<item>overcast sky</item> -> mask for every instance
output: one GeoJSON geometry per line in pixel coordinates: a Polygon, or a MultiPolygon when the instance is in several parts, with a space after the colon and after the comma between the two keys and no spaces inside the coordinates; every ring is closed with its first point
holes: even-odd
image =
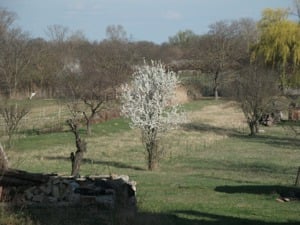
{"type": "Polygon", "coordinates": [[[79,30],[83,32],[88,39],[92,41],[100,41],[106,37],[106,27],[109,25],[122,25],[125,29],[128,35],[135,41],[145,40],[160,43],[168,41],[169,37],[175,35],[178,31],[190,29],[197,34],[205,34],[208,30],[208,26],[213,23],[222,20],[231,20],[245,17],[257,20],[260,18],[262,10],[266,8],[287,8],[293,6],[293,0],[0,0],[0,7],[15,12],[18,16],[16,24],[24,30],[29,32],[33,38],[38,37],[47,38],[45,31],[49,25],[59,24],[67,27],[73,31],[79,30]]]}

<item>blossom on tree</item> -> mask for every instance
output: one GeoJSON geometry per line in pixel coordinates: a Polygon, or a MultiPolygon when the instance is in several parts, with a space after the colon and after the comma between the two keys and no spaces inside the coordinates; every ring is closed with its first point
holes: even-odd
{"type": "Polygon", "coordinates": [[[133,75],[133,78],[131,82],[122,86],[122,106],[121,111],[123,115],[131,120],[130,127],[135,127],[140,129],[142,133],[142,139],[148,154],[148,168],[153,170],[153,165],[157,163],[158,145],[159,134],[160,135],[169,130],[177,127],[177,125],[183,122],[185,118],[180,106],[172,103],[174,99],[176,88],[179,84],[179,80],[175,73],[171,71],[167,71],[165,66],[160,62],[151,61],[150,65],[144,62],[144,64],[137,67],[133,75]]]}

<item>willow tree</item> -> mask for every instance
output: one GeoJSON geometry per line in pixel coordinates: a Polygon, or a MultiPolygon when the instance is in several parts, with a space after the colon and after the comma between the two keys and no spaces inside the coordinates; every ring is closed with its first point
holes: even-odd
{"type": "Polygon", "coordinates": [[[166,70],[165,66],[161,63],[152,61],[151,64],[144,63],[143,65],[137,67],[135,72],[133,74],[133,78],[130,84],[127,84],[122,87],[122,98],[123,102],[122,109],[122,113],[125,117],[130,118],[132,127],[140,128],[142,135],[142,140],[147,153],[147,162],[149,170],[154,170],[162,153],[159,144],[159,140],[162,135],[169,130],[175,128],[180,123],[184,121],[184,115],[181,111],[178,105],[171,104],[175,94],[175,90],[179,82],[177,76],[172,72],[166,70]]]}
{"type": "Polygon", "coordinates": [[[300,31],[298,23],[290,20],[288,18],[289,13],[288,10],[280,9],[267,9],[263,11],[261,20],[258,23],[258,27],[260,34],[258,41],[253,47],[252,56],[252,60],[258,59],[262,58],[266,65],[278,70],[280,73],[280,80],[281,88],[284,89],[289,86],[294,85],[299,85],[300,83],[297,82],[298,79],[296,78],[300,63],[300,31]]]}

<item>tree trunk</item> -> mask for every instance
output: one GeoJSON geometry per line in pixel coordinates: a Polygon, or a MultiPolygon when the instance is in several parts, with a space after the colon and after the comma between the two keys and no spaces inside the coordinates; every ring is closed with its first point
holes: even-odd
{"type": "Polygon", "coordinates": [[[158,164],[158,145],[156,140],[152,140],[148,143],[146,143],[146,147],[148,155],[148,160],[147,158],[148,164],[148,170],[152,171],[156,169],[158,164]]]}
{"type": "Polygon", "coordinates": [[[254,124],[255,129],[255,133],[259,133],[259,126],[258,122],[255,122],[255,126],[254,124]]]}
{"type": "Polygon", "coordinates": [[[218,88],[219,86],[218,79],[219,75],[219,71],[218,70],[215,74],[214,81],[214,92],[215,100],[218,100],[219,96],[218,88]]]}
{"type": "Polygon", "coordinates": [[[80,171],[80,168],[83,157],[84,154],[82,150],[78,151],[78,149],[74,155],[74,152],[72,152],[70,156],[72,168],[71,169],[71,176],[78,176],[80,171]]]}
{"type": "Polygon", "coordinates": [[[12,137],[13,135],[10,131],[8,134],[7,147],[6,145],[7,149],[10,149],[13,145],[12,137]]]}
{"type": "Polygon", "coordinates": [[[90,136],[92,132],[91,127],[91,119],[89,119],[89,121],[88,119],[86,123],[87,131],[87,135],[90,136]]]}
{"type": "Polygon", "coordinates": [[[296,187],[300,187],[300,168],[299,166],[296,178],[295,185],[296,187]]]}
{"type": "Polygon", "coordinates": [[[1,144],[0,145],[0,169],[4,170],[8,169],[8,160],[5,152],[1,144]]]}
{"type": "Polygon", "coordinates": [[[214,89],[214,94],[215,100],[218,100],[219,99],[218,88],[216,85],[214,89]]]}
{"type": "Polygon", "coordinates": [[[153,161],[152,152],[150,151],[148,151],[148,170],[152,171],[153,169],[154,171],[154,166],[153,161]]]}
{"type": "Polygon", "coordinates": [[[73,176],[77,176],[79,175],[80,167],[83,157],[84,153],[85,152],[87,151],[86,147],[86,143],[83,139],[82,141],[77,127],[77,123],[70,119],[70,120],[67,121],[68,124],[71,129],[71,130],[75,137],[75,142],[77,150],[74,155],[74,152],[73,151],[70,155],[71,165],[72,165],[71,174],[73,176]]]}
{"type": "Polygon", "coordinates": [[[148,150],[148,170],[150,170],[150,171],[154,170],[154,166],[155,168],[154,163],[154,162],[152,150],[148,150]]]}
{"type": "Polygon", "coordinates": [[[248,123],[250,130],[250,136],[255,136],[256,134],[256,123],[252,121],[249,121],[248,123]]]}
{"type": "Polygon", "coordinates": [[[156,129],[149,126],[144,130],[142,130],[142,142],[144,143],[146,152],[147,152],[147,162],[148,170],[152,170],[151,171],[155,169],[158,163],[159,158],[158,151],[158,150],[157,129],[156,129]]]}

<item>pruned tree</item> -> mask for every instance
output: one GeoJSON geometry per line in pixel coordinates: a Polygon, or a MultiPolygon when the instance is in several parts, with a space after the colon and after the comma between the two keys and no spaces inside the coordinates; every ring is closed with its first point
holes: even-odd
{"type": "Polygon", "coordinates": [[[80,110],[81,110],[86,126],[88,136],[92,133],[92,129],[91,125],[95,117],[112,106],[112,104],[116,99],[116,93],[119,86],[128,75],[127,75],[131,69],[130,62],[130,57],[126,48],[126,44],[118,41],[109,41],[107,40],[99,44],[94,44],[92,45],[82,40],[81,45],[77,39],[77,44],[74,48],[71,55],[66,63],[62,72],[63,76],[60,77],[60,81],[62,93],[65,98],[80,101],[82,102],[80,110]]]}
{"type": "Polygon", "coordinates": [[[81,99],[85,105],[88,109],[89,110],[84,110],[83,113],[86,125],[87,133],[89,135],[93,134],[92,133],[91,126],[92,121],[98,113],[102,110],[103,110],[105,103],[106,103],[110,100],[105,96],[104,91],[98,90],[99,92],[96,91],[96,89],[92,90],[90,90],[89,93],[87,93],[81,97],[81,99]]]}
{"type": "MultiPolygon", "coordinates": [[[[86,79],[85,79],[83,87],[86,87],[81,92],[81,99],[88,109],[84,114],[88,132],[88,134],[91,134],[90,124],[96,115],[112,107],[117,95],[117,90],[122,83],[127,79],[132,70],[131,67],[131,63],[132,57],[127,43],[121,39],[106,40],[100,43],[96,48],[92,50],[93,58],[85,57],[82,61],[83,74],[90,76],[86,79]]],[[[120,26],[120,32],[124,29],[120,26]]]]}
{"type": "Polygon", "coordinates": [[[79,128],[81,116],[81,112],[78,108],[78,104],[75,103],[67,105],[71,114],[71,118],[66,121],[68,126],[69,126],[70,130],[73,134],[75,139],[76,150],[74,154],[74,152],[71,152],[70,156],[71,164],[71,175],[73,176],[77,176],[79,175],[81,163],[83,159],[84,154],[87,150],[87,145],[86,141],[82,139],[79,132],[79,128]]]}
{"type": "Polygon", "coordinates": [[[251,136],[255,136],[259,130],[259,121],[265,113],[266,114],[272,112],[275,105],[276,100],[279,93],[275,71],[266,68],[261,66],[255,63],[242,70],[237,76],[233,90],[235,91],[234,95],[235,99],[240,105],[245,117],[249,127],[251,136]]]}
{"type": "Polygon", "coordinates": [[[147,155],[148,170],[154,170],[158,164],[162,151],[159,145],[159,140],[162,135],[169,130],[174,128],[179,124],[183,122],[185,117],[179,106],[171,104],[174,97],[176,87],[179,83],[177,76],[173,72],[167,71],[167,68],[160,62],[153,61],[148,65],[145,61],[144,64],[136,67],[136,70],[133,74],[133,80],[128,84],[122,85],[122,106],[121,111],[123,115],[131,120],[131,127],[135,127],[141,130],[142,139],[147,155]]]}

